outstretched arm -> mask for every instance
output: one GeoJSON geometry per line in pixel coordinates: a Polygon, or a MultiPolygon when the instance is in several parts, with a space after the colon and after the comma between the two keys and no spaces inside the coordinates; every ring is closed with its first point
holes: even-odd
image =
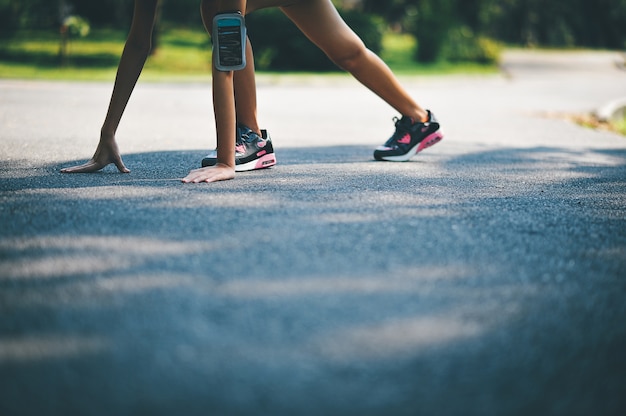
{"type": "Polygon", "coordinates": [[[67,168],[60,170],[64,173],[88,173],[97,171],[112,163],[116,165],[119,171],[125,173],[130,172],[123,163],[116,141],[115,135],[124,111],[151,49],[151,41],[158,0],[135,0],[133,18],[129,34],[119,64],[112,94],[105,120],[101,129],[100,139],[96,150],[91,160],[84,164],[67,168]]]}

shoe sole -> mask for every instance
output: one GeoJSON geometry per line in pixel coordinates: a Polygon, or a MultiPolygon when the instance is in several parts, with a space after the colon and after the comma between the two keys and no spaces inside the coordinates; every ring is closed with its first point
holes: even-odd
{"type": "MultiPolygon", "coordinates": [[[[274,153],[270,153],[263,156],[262,157],[243,164],[236,164],[235,171],[240,172],[262,169],[270,167],[276,165],[276,158],[274,153]]],[[[216,162],[216,158],[204,158],[201,163],[202,167],[215,166],[216,162]]]]}
{"type": "Polygon", "coordinates": [[[259,158],[243,164],[236,165],[235,170],[237,172],[242,172],[255,170],[268,168],[276,164],[276,158],[274,153],[269,153],[259,158]]]}
{"type": "Polygon", "coordinates": [[[398,162],[404,162],[409,160],[418,153],[434,145],[443,139],[443,134],[438,130],[427,137],[412,148],[408,152],[403,155],[393,156],[382,156],[379,160],[398,162]]]}

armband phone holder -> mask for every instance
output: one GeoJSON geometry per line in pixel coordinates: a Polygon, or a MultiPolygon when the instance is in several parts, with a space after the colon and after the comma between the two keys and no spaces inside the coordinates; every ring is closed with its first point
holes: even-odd
{"type": "Polygon", "coordinates": [[[216,69],[220,71],[237,71],[245,68],[246,64],[246,58],[245,54],[246,44],[246,30],[244,18],[240,12],[218,13],[213,20],[213,31],[212,35],[213,45],[213,59],[216,69]]]}

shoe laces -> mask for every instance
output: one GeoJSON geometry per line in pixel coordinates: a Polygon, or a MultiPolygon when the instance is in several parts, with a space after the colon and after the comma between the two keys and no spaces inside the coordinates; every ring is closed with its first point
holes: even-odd
{"type": "Polygon", "coordinates": [[[253,143],[260,140],[260,136],[256,133],[252,131],[246,133],[241,135],[242,140],[246,142],[247,143],[253,143]]]}
{"type": "Polygon", "coordinates": [[[261,136],[252,130],[245,126],[241,124],[240,124],[238,128],[240,129],[240,133],[238,136],[239,138],[240,136],[242,141],[248,143],[252,143],[261,139],[261,136]]]}
{"type": "Polygon", "coordinates": [[[411,126],[414,124],[409,124],[403,121],[405,119],[400,119],[397,117],[393,117],[393,121],[395,126],[395,131],[391,137],[388,140],[385,145],[388,146],[395,144],[403,137],[407,134],[411,132],[411,126]]]}

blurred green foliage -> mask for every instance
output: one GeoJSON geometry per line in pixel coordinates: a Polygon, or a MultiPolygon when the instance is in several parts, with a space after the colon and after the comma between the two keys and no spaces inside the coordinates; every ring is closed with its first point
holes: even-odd
{"type": "Polygon", "coordinates": [[[62,20],[62,30],[66,30],[70,37],[84,37],[88,35],[90,31],[90,25],[88,21],[80,16],[71,15],[62,20]]]}
{"type": "MultiPolygon", "coordinates": [[[[321,50],[306,38],[294,24],[277,9],[265,9],[248,16],[246,20],[249,36],[255,52],[255,61],[257,68],[262,70],[285,71],[305,70],[310,71],[326,71],[337,70],[337,66],[328,59],[321,50]]],[[[376,16],[354,11],[342,11],[342,16],[346,22],[361,38],[370,50],[380,54],[382,48],[382,40],[385,27],[383,20],[376,16]]]]}
{"type": "Polygon", "coordinates": [[[448,30],[444,44],[441,50],[441,56],[443,60],[451,62],[474,62],[487,65],[494,64],[498,64],[500,55],[503,48],[502,44],[488,37],[474,34],[471,28],[467,26],[461,26],[459,27],[454,27],[448,30]]]}
{"type": "Polygon", "coordinates": [[[418,40],[417,60],[426,62],[444,58],[444,48],[451,49],[456,47],[449,42],[459,39],[459,28],[469,28],[472,34],[478,38],[476,44],[486,48],[485,54],[490,56],[493,45],[485,42],[486,38],[509,44],[519,46],[564,47],[579,47],[626,50],[626,0],[408,0],[360,0],[354,1],[344,0],[337,3],[354,3],[358,10],[379,14],[390,24],[414,34],[418,40]]]}
{"type": "MultiPolygon", "coordinates": [[[[379,53],[381,33],[389,30],[412,35],[416,41],[414,57],[417,61],[425,63],[442,61],[492,63],[497,61],[501,45],[553,47],[584,47],[610,49],[626,49],[626,0],[475,0],[333,0],[348,22],[372,50],[379,53]]],[[[90,24],[92,29],[114,29],[127,30],[132,16],[133,0],[0,0],[0,39],[12,39],[19,30],[46,30],[58,32],[64,19],[71,15],[79,17],[90,24]]],[[[260,11],[248,17],[250,31],[260,68],[321,70],[332,69],[333,65],[276,10],[260,11]]],[[[201,27],[199,12],[199,0],[163,0],[158,28],[164,25],[194,29],[201,27]]],[[[155,30],[156,39],[161,31],[155,30]]]]}

